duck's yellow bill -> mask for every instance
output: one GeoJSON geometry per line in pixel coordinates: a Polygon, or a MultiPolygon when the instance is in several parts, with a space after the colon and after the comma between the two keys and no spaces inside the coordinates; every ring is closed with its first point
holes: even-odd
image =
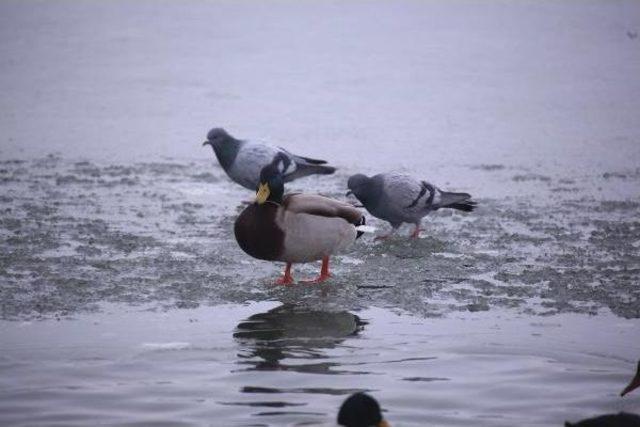
{"type": "Polygon", "coordinates": [[[261,183],[257,191],[256,196],[256,200],[258,204],[262,204],[265,203],[268,198],[270,194],[270,190],[268,184],[266,183],[261,183]]]}
{"type": "Polygon", "coordinates": [[[385,420],[384,419],[378,423],[377,427],[391,427],[389,423],[385,420]]]}

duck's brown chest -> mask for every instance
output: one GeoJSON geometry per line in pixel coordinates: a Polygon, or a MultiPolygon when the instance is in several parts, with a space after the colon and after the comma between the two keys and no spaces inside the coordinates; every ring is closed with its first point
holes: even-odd
{"type": "Polygon", "coordinates": [[[266,260],[278,260],[283,253],[284,237],[284,232],[276,225],[276,217],[278,210],[278,206],[271,203],[266,203],[261,205],[254,203],[246,208],[240,215],[235,222],[234,231],[237,242],[243,251],[255,258],[266,260]]]}

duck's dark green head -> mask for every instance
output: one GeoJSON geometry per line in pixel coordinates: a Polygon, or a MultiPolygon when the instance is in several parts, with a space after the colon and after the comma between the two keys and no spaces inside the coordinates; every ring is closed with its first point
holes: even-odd
{"type": "Polygon", "coordinates": [[[388,423],[383,419],[378,402],[372,397],[364,393],[355,393],[347,398],[342,405],[339,411],[337,421],[340,426],[351,427],[364,427],[368,426],[385,427],[390,427],[388,423]]]}
{"type": "Polygon", "coordinates": [[[278,153],[274,158],[270,164],[266,166],[261,170],[259,183],[256,194],[256,203],[261,204],[270,201],[281,204],[284,192],[284,178],[283,171],[287,168],[290,161],[284,154],[278,153]]]}

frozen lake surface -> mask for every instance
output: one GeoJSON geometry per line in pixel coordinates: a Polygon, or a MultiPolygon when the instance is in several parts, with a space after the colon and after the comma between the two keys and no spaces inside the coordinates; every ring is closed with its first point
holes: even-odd
{"type": "MultiPolygon", "coordinates": [[[[340,402],[352,391],[367,390],[380,400],[392,425],[550,426],[607,412],[640,412],[639,395],[618,398],[640,357],[640,54],[640,6],[636,1],[393,2],[145,2],[5,1],[0,4],[0,344],[0,425],[303,425],[333,422],[340,402]],[[253,194],[230,182],[201,142],[211,126],[224,126],[235,136],[281,144],[296,153],[327,159],[340,169],[335,175],[297,180],[287,188],[344,199],[348,175],[401,169],[449,190],[470,192],[480,204],[474,213],[438,212],[425,219],[422,239],[410,241],[403,236],[377,243],[368,235],[333,262],[334,278],[322,285],[272,286],[283,266],[251,259],[239,249],[232,235],[233,220],[253,194]]],[[[313,276],[320,264],[296,266],[297,277],[313,276]]],[[[368,223],[383,231],[387,225],[369,216],[368,223]]]]}

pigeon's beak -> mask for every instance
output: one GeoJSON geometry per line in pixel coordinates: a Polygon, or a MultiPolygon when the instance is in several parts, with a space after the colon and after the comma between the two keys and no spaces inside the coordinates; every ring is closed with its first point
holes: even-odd
{"type": "Polygon", "coordinates": [[[354,194],[353,193],[351,190],[350,190],[349,189],[345,195],[347,197],[354,194]]]}
{"type": "Polygon", "coordinates": [[[202,144],[202,146],[209,145],[211,145],[213,148],[213,143],[211,141],[207,140],[208,141],[204,141],[202,144]]]}

